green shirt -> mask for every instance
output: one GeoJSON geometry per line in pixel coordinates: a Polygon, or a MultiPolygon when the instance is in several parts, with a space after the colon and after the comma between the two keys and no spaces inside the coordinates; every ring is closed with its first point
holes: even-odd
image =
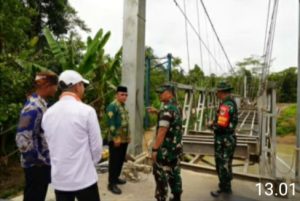
{"type": "Polygon", "coordinates": [[[122,104],[116,100],[113,101],[113,102],[109,104],[106,110],[107,117],[108,131],[108,141],[113,141],[111,140],[118,141],[124,143],[125,143],[129,142],[130,138],[129,125],[129,118],[128,111],[125,105],[126,104],[122,104]]]}

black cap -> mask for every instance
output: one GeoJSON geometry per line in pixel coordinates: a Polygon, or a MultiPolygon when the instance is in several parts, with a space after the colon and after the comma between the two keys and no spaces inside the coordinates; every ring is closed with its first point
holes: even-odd
{"type": "Polygon", "coordinates": [[[123,86],[118,86],[117,88],[117,92],[126,92],[127,94],[127,87],[123,86]]]}

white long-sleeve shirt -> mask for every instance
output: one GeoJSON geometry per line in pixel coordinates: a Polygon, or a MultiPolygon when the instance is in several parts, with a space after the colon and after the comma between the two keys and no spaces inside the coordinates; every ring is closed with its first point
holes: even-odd
{"type": "Polygon", "coordinates": [[[101,160],[102,144],[102,138],[99,123],[96,115],[96,111],[90,106],[78,100],[72,95],[68,95],[62,96],[60,100],[47,110],[42,119],[42,128],[44,129],[46,140],[48,144],[50,153],[52,185],[56,190],[67,191],[76,191],[87,187],[97,182],[98,178],[96,170],[94,165],[101,160]]]}

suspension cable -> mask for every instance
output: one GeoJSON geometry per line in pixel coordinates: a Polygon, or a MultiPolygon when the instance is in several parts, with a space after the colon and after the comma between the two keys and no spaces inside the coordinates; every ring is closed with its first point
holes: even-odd
{"type": "Polygon", "coordinates": [[[265,53],[267,42],[268,27],[269,23],[270,14],[271,0],[268,0],[268,8],[266,22],[265,36],[264,41],[264,46],[263,53],[265,53]]]}
{"type": "MultiPolygon", "coordinates": [[[[187,20],[185,17],[185,29],[186,41],[187,55],[188,69],[188,73],[190,70],[190,60],[189,47],[188,32],[187,20]]],[[[186,16],[187,11],[186,13],[186,0],[183,0],[184,8],[184,12],[186,16]]]]}
{"type": "Polygon", "coordinates": [[[273,12],[271,18],[270,26],[268,30],[269,30],[268,37],[264,54],[264,65],[262,69],[261,82],[261,90],[262,90],[266,87],[267,77],[267,76],[269,72],[272,53],[274,37],[275,33],[276,21],[278,9],[279,0],[275,0],[273,7],[273,12]]]}
{"type": "MultiPolygon", "coordinates": [[[[197,17],[198,31],[198,32],[201,36],[200,27],[200,18],[199,9],[199,5],[198,0],[196,0],[197,17]]],[[[204,66],[203,65],[203,60],[202,49],[201,42],[199,39],[199,46],[200,54],[200,58],[201,70],[204,66]]]]}
{"type": "Polygon", "coordinates": [[[220,70],[224,70],[223,69],[216,59],[211,52],[207,46],[204,42],[199,34],[191,22],[186,15],[183,10],[178,4],[177,0],[173,0],[175,4],[178,8],[184,17],[184,19],[185,17],[188,23],[199,39],[207,51],[214,60],[216,64],[220,69],[220,70]]]}
{"type": "Polygon", "coordinates": [[[275,30],[277,19],[276,21],[278,10],[278,6],[279,2],[278,0],[274,3],[277,5],[274,5],[274,9],[273,24],[272,35],[270,43],[270,51],[268,61],[267,72],[267,76],[269,73],[269,72],[271,65],[271,60],[273,48],[273,46],[275,35],[275,30]]]}
{"type": "Polygon", "coordinates": [[[200,0],[202,6],[209,21],[214,33],[221,48],[224,54],[229,65],[232,72],[233,73],[235,72],[233,67],[224,48],[224,46],[223,46],[219,37],[213,24],[211,19],[205,6],[203,0],[200,0]]]}
{"type": "MultiPolygon", "coordinates": [[[[210,48],[210,41],[208,35],[209,37],[208,32],[208,30],[207,19],[204,18],[205,30],[205,35],[207,43],[208,48],[210,48]]],[[[211,62],[212,64],[211,59],[211,57],[208,57],[208,72],[210,76],[212,72],[211,62]]]]}

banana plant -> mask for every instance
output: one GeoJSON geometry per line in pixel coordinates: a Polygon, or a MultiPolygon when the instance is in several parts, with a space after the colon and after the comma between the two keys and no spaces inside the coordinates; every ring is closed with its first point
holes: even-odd
{"type": "Polygon", "coordinates": [[[65,51],[67,50],[65,43],[60,43],[60,42],[55,40],[52,33],[51,32],[48,27],[45,27],[43,30],[43,32],[50,48],[52,53],[57,61],[59,62],[63,70],[69,69],[70,67],[68,64],[67,59],[67,55],[65,51]],[[62,44],[65,47],[63,48],[62,49],[62,44]]]}
{"type": "Polygon", "coordinates": [[[44,34],[51,50],[55,58],[60,64],[63,70],[70,69],[71,69],[75,70],[84,75],[88,73],[95,68],[96,64],[96,60],[99,54],[104,54],[104,49],[103,49],[108,40],[110,36],[110,32],[108,32],[103,35],[103,30],[101,29],[98,31],[93,39],[89,37],[87,41],[87,46],[86,51],[82,57],[82,58],[79,64],[74,63],[74,59],[72,57],[72,52],[66,52],[69,51],[73,51],[68,49],[65,42],[63,41],[59,41],[55,40],[53,35],[49,29],[48,28],[44,28],[44,34]],[[71,56],[71,58],[68,58],[67,54],[71,56]]]}
{"type": "Polygon", "coordinates": [[[103,35],[103,31],[104,30],[100,29],[95,36],[94,39],[88,38],[87,46],[87,50],[83,57],[83,58],[80,63],[77,71],[83,74],[87,73],[91,70],[96,67],[96,63],[97,57],[103,57],[104,53],[104,49],[103,49],[108,40],[110,36],[110,32],[105,33],[104,37],[103,35]]]}

